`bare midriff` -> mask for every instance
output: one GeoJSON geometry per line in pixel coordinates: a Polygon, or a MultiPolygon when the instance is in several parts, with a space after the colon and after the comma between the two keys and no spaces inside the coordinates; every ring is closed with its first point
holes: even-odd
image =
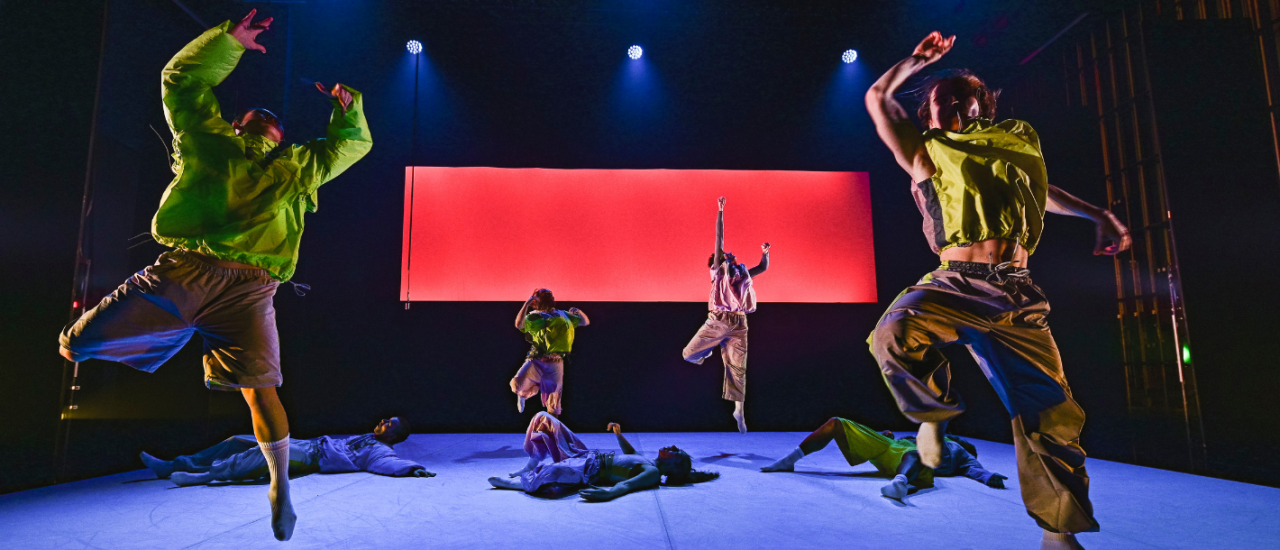
{"type": "Polygon", "coordinates": [[[1018,246],[1015,241],[1004,239],[991,239],[977,242],[965,247],[954,246],[940,252],[940,260],[985,263],[998,263],[1013,261],[1015,266],[1026,268],[1028,261],[1028,254],[1025,248],[1018,246]]]}

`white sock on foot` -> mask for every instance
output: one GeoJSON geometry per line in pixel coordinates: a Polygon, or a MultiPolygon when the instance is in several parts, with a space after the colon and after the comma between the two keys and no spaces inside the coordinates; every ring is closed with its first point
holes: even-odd
{"type": "Polygon", "coordinates": [[[268,495],[272,510],[272,527],[277,540],[286,541],[291,538],[297,518],[292,505],[290,495],[288,474],[290,441],[287,435],[282,440],[267,443],[258,442],[266,460],[271,479],[268,495]]]}
{"type": "Polygon", "coordinates": [[[942,456],[942,432],[941,423],[935,422],[924,422],[919,426],[916,443],[922,464],[930,468],[936,468],[941,464],[942,456]]]}
{"type": "Polygon", "coordinates": [[[214,480],[211,473],[202,473],[174,472],[167,478],[178,486],[185,486],[205,484],[214,480]]]}
{"type": "Polygon", "coordinates": [[[524,410],[526,398],[522,397],[517,397],[517,406],[518,412],[522,413],[524,410]]]}
{"type": "Polygon", "coordinates": [[[746,424],[743,407],[744,403],[743,401],[735,401],[735,410],[733,414],[733,417],[737,423],[737,425],[739,432],[744,434],[748,432],[746,424]]]}
{"type": "Polygon", "coordinates": [[[761,468],[761,471],[768,472],[793,471],[796,462],[805,456],[804,451],[798,446],[788,455],[772,464],[761,468]]]}
{"type": "Polygon", "coordinates": [[[900,501],[908,494],[909,490],[908,481],[905,475],[899,474],[894,477],[891,483],[882,487],[881,492],[883,496],[900,501]]]}
{"type": "Polygon", "coordinates": [[[145,452],[141,452],[140,458],[144,465],[154,472],[158,478],[163,479],[170,477],[174,472],[174,462],[161,460],[145,452]]]}
{"type": "Polygon", "coordinates": [[[537,458],[530,457],[525,466],[521,469],[515,472],[510,473],[509,477],[513,478],[520,477],[524,473],[531,471],[538,465],[539,461],[537,458]]]}

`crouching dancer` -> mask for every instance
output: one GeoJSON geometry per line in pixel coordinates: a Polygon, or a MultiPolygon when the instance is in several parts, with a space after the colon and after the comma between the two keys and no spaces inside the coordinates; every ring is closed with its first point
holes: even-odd
{"type": "Polygon", "coordinates": [[[942,462],[935,468],[923,466],[913,438],[896,439],[890,431],[876,432],[864,425],[846,419],[833,417],[804,439],[798,447],[785,457],[768,466],[760,469],[765,472],[788,472],[794,470],[794,464],[804,457],[824,448],[834,439],[851,467],[870,461],[882,475],[894,477],[892,482],[880,488],[883,496],[900,501],[907,495],[911,486],[931,486],[934,477],[965,476],[997,489],[1003,489],[1005,476],[985,470],[976,458],[977,450],[971,443],[949,435],[944,442],[942,462]]]}
{"type": "Polygon", "coordinates": [[[272,528],[278,540],[290,539],[297,519],[290,500],[287,472],[290,444],[287,417],[275,390],[282,382],[273,298],[280,283],[290,280],[295,270],[305,214],[316,210],[318,187],[342,173],[371,149],[371,138],[363,113],[360,93],[340,84],[329,89],[316,84],[334,105],[325,138],[286,147],[281,122],[266,109],[249,110],[230,123],[223,119],[213,89],[231,73],[246,50],[267,51],[255,40],[271,23],[271,18],[254,23],[255,10],[234,26],[229,21],[202,34],[174,56],[162,71],[162,102],[174,139],[174,179],[165,191],[151,227],[154,240],[173,249],[161,255],[155,264],[137,273],[61,332],[59,353],[73,362],[95,359],[117,361],[148,373],[156,370],[183,347],[195,332],[203,335],[205,382],[210,389],[240,391],[250,407],[255,435],[272,478],[268,493],[272,511],[272,528]]]}
{"type": "Polygon", "coordinates": [[[615,434],[623,454],[587,449],[584,443],[555,417],[543,411],[534,416],[527,430],[524,447],[530,458],[524,468],[508,475],[512,480],[494,476],[488,480],[495,488],[521,490],[533,494],[552,484],[588,487],[578,492],[584,499],[592,501],[608,501],[634,491],[658,486],[662,476],[666,476],[666,485],[678,485],[709,481],[719,477],[718,473],[692,470],[691,456],[674,446],[660,449],[656,462],[638,454],[622,434],[620,425],[611,422],[606,428],[615,434]],[[547,458],[551,458],[551,463],[542,463],[547,458]]]}
{"type": "MultiPolygon", "coordinates": [[[[428,471],[420,464],[399,457],[393,448],[395,444],[402,442],[411,434],[409,424],[398,417],[379,421],[372,433],[346,438],[327,436],[306,440],[288,439],[288,474],[365,472],[394,477],[435,477],[434,473],[428,471]]],[[[257,480],[268,473],[268,465],[252,436],[234,436],[218,444],[193,455],[180,456],[171,461],[160,460],[144,452],[140,457],[144,464],[162,479],[167,478],[179,486],[195,485],[221,481],[257,480]]]]}

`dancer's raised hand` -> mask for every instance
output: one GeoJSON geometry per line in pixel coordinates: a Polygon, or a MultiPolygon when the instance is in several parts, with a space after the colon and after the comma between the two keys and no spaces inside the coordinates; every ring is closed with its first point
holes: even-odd
{"type": "Polygon", "coordinates": [[[950,50],[954,44],[956,38],[954,35],[944,38],[939,31],[934,31],[924,38],[920,44],[914,50],[912,57],[919,57],[928,63],[932,63],[938,60],[950,50]]]}
{"type": "Polygon", "coordinates": [[[274,18],[269,17],[256,23],[252,22],[256,13],[256,9],[252,9],[248,15],[231,28],[228,32],[231,36],[237,39],[246,49],[259,51],[266,54],[266,48],[256,42],[256,37],[262,32],[268,30],[270,24],[274,18]]]}
{"type": "Polygon", "coordinates": [[[720,211],[723,211],[725,207],[726,202],[726,198],[722,196],[718,198],[718,207],[720,211]]]}
{"type": "Polygon", "coordinates": [[[762,244],[762,253],[764,254],[768,254],[770,250],[770,244],[766,242],[762,244]]]}
{"type": "Polygon", "coordinates": [[[353,100],[351,93],[344,88],[340,83],[334,85],[331,89],[327,89],[326,86],[319,82],[316,82],[315,85],[320,92],[328,96],[338,99],[343,109],[343,113],[345,114],[353,100]]]}

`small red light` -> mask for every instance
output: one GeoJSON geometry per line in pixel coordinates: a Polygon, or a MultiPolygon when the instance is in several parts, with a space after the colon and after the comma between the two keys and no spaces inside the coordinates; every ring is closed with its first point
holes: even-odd
{"type": "Polygon", "coordinates": [[[73,309],[77,309],[81,306],[80,305],[78,301],[73,301],[73,309]]]}

